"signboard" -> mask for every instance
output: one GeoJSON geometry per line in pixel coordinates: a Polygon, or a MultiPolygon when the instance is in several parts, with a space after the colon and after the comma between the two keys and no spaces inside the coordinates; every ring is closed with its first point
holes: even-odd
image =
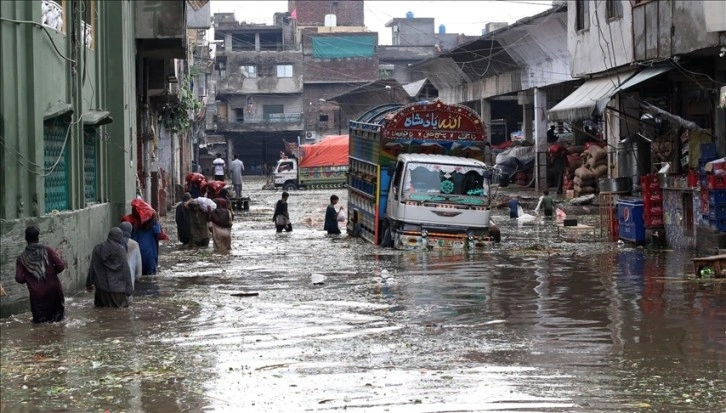
{"type": "Polygon", "coordinates": [[[448,105],[438,101],[430,103],[410,105],[395,113],[391,119],[386,121],[383,130],[383,140],[400,139],[407,139],[458,142],[456,141],[482,142],[486,141],[486,134],[484,126],[476,113],[468,107],[460,105],[448,105]]]}

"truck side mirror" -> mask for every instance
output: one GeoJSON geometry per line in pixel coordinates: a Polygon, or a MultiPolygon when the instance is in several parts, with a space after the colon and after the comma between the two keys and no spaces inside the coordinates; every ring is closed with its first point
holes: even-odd
{"type": "Polygon", "coordinates": [[[387,169],[387,173],[389,177],[394,175],[394,174],[396,170],[396,162],[394,161],[390,162],[389,163],[387,169]]]}

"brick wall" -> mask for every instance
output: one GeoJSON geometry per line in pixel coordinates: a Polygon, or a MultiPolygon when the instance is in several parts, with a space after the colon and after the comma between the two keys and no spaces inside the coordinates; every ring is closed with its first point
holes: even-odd
{"type": "Polygon", "coordinates": [[[364,26],[364,2],[361,0],[319,0],[306,0],[302,1],[288,0],[288,12],[296,10],[298,26],[323,26],[325,15],[330,14],[336,14],[337,26],[364,26]]]}

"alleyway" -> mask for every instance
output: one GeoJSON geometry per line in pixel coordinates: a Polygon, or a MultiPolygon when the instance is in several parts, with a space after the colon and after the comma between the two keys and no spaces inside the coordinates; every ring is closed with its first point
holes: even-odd
{"type": "MultiPolygon", "coordinates": [[[[143,412],[289,412],[322,410],[416,412],[455,411],[722,411],[726,401],[726,293],[713,286],[683,282],[683,275],[690,270],[690,255],[675,251],[655,252],[586,239],[582,243],[560,242],[551,224],[516,225],[499,210],[495,218],[502,228],[503,244],[481,253],[414,253],[380,249],[353,238],[325,236],[321,228],[329,191],[293,191],[289,203],[294,232],[276,234],[271,224],[272,209],[281,192],[260,190],[263,180],[247,178],[252,210],[237,215],[233,232],[233,253],[226,257],[206,251],[180,250],[173,241],[164,245],[160,272],[155,282],[145,278],[133,307],[121,310],[94,309],[91,295],[83,293],[68,298],[65,322],[55,325],[31,325],[29,312],[0,321],[2,400],[0,411],[143,412]],[[322,286],[311,283],[312,273],[327,277],[322,286]]],[[[346,206],[346,192],[340,189],[341,205],[346,206]]],[[[164,223],[175,240],[171,220],[164,223]]]]}

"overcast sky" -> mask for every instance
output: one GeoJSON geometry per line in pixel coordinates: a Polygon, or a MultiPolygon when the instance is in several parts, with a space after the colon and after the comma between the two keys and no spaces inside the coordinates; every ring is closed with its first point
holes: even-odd
{"type": "MultiPolygon", "coordinates": [[[[551,1],[526,0],[520,1],[487,0],[473,1],[404,1],[366,0],[364,4],[365,23],[369,30],[379,32],[379,44],[391,45],[391,28],[384,27],[386,23],[394,18],[404,18],[408,11],[414,12],[414,17],[434,18],[436,31],[441,24],[445,25],[447,33],[460,33],[476,36],[481,35],[486,23],[503,21],[511,24],[519,19],[539,13],[551,7],[551,1]]],[[[261,23],[272,24],[273,13],[287,11],[287,1],[257,1],[211,0],[212,13],[234,12],[237,20],[252,23],[261,23]]]]}

